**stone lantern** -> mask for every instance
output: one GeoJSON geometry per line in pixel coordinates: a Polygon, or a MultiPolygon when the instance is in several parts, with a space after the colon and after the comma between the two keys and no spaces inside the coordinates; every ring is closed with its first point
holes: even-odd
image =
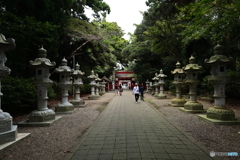
{"type": "Polygon", "coordinates": [[[84,100],[80,98],[80,86],[83,85],[82,78],[81,78],[85,73],[80,70],[80,65],[77,63],[75,67],[75,69],[71,75],[73,76],[73,85],[75,88],[75,96],[74,100],[73,100],[69,103],[72,103],[76,108],[83,107],[85,106],[85,102],[84,100]]]}
{"type": "Polygon", "coordinates": [[[5,63],[7,60],[6,56],[4,51],[7,51],[15,49],[15,40],[11,38],[9,38],[6,40],[4,35],[0,34],[0,145],[8,142],[15,141],[17,137],[17,125],[12,125],[12,117],[9,113],[5,112],[1,109],[1,98],[3,95],[3,93],[1,93],[1,82],[3,78],[9,75],[11,71],[10,68],[6,67],[5,64],[5,63]]]}
{"type": "Polygon", "coordinates": [[[69,87],[73,84],[70,81],[70,74],[73,73],[74,70],[67,66],[67,60],[64,58],[63,58],[59,67],[55,69],[55,72],[59,74],[60,76],[59,75],[60,80],[58,84],[61,89],[62,96],[61,103],[57,104],[55,107],[55,112],[58,113],[72,113],[74,109],[74,108],[73,104],[69,103],[68,100],[68,91],[69,87]]]}
{"type": "Polygon", "coordinates": [[[98,76],[98,74],[96,74],[96,80],[95,78],[96,84],[95,89],[96,93],[95,93],[98,98],[100,97],[100,90],[101,86],[100,82],[101,80],[98,76]]]}
{"type": "Polygon", "coordinates": [[[156,76],[159,74],[155,73],[155,77],[151,79],[154,81],[153,86],[152,84],[153,90],[152,95],[155,97],[157,97],[159,91],[158,88],[158,82],[159,78],[156,76]]]}
{"type": "Polygon", "coordinates": [[[147,78],[146,85],[146,93],[150,92],[149,91],[149,83],[150,83],[147,78]]]}
{"type": "Polygon", "coordinates": [[[37,89],[38,101],[38,109],[30,113],[29,118],[29,122],[43,122],[53,120],[55,119],[55,112],[47,107],[48,93],[48,88],[52,85],[53,81],[49,79],[50,76],[49,69],[54,68],[56,64],[54,63],[56,62],[50,62],[50,60],[46,58],[47,54],[47,52],[43,47],[38,50],[38,59],[37,57],[34,61],[30,61],[29,63],[30,67],[35,68],[35,79],[34,83],[37,89]]]}
{"type": "Polygon", "coordinates": [[[184,105],[186,102],[186,100],[184,99],[182,99],[181,90],[181,86],[184,82],[183,81],[183,77],[185,74],[182,68],[181,69],[181,65],[178,61],[176,64],[176,69],[173,69],[175,70],[170,72],[174,75],[174,79],[173,83],[176,87],[176,98],[172,99],[171,104],[174,107],[184,107],[184,105]]]}
{"type": "Polygon", "coordinates": [[[106,92],[105,88],[107,83],[103,78],[102,81],[102,94],[105,94],[106,92]]]}
{"type": "Polygon", "coordinates": [[[92,69],[91,74],[91,75],[87,77],[91,80],[89,81],[91,81],[89,85],[91,86],[91,95],[87,98],[92,99],[98,99],[99,97],[100,96],[96,96],[95,91],[96,81],[95,81],[97,77],[96,76],[95,74],[94,76],[94,72],[92,69]]]}
{"type": "Polygon", "coordinates": [[[203,106],[201,103],[197,102],[197,94],[196,87],[199,83],[200,82],[198,79],[197,73],[202,69],[202,67],[195,63],[195,59],[192,55],[189,59],[189,64],[184,67],[183,68],[183,69],[186,74],[186,79],[185,83],[189,86],[189,97],[190,95],[189,101],[184,104],[184,108],[180,108],[180,110],[191,113],[204,112],[206,111],[204,109],[203,111],[203,106]]]}
{"type": "Polygon", "coordinates": [[[166,95],[162,92],[164,92],[164,87],[163,87],[165,83],[164,80],[165,76],[166,78],[167,76],[163,74],[163,70],[161,68],[160,73],[157,77],[159,78],[158,84],[160,87],[160,91],[158,95],[157,96],[158,99],[162,99],[166,98],[166,95]]]}
{"type": "Polygon", "coordinates": [[[230,64],[232,62],[232,58],[228,58],[224,55],[222,55],[223,50],[223,46],[219,45],[218,45],[214,47],[214,53],[215,55],[210,58],[205,60],[205,63],[211,66],[211,70],[210,72],[212,76],[208,79],[209,83],[213,85],[214,89],[214,93],[213,98],[214,96],[214,107],[210,107],[207,111],[207,116],[199,116],[207,120],[216,124],[240,124],[240,121],[236,120],[234,111],[230,109],[227,109],[225,105],[225,86],[227,82],[226,69],[226,65],[230,64]]]}

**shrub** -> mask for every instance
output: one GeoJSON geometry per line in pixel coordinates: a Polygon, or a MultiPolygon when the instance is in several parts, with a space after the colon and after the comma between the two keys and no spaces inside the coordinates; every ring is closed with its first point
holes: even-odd
{"type": "Polygon", "coordinates": [[[240,73],[237,71],[229,71],[227,72],[228,78],[228,83],[226,85],[226,95],[227,97],[240,98],[240,83],[239,81],[240,77],[240,73]]]}
{"type": "Polygon", "coordinates": [[[21,111],[25,109],[29,109],[33,110],[37,108],[37,91],[35,87],[32,83],[32,80],[28,79],[20,78],[15,78],[8,76],[9,77],[5,77],[2,81],[2,94],[3,92],[2,101],[2,106],[3,110],[7,112],[16,111],[21,111]]]}
{"type": "Polygon", "coordinates": [[[83,84],[82,86],[81,84],[80,91],[81,93],[86,94],[90,94],[91,92],[91,86],[88,84],[83,84]]]}
{"type": "Polygon", "coordinates": [[[197,88],[200,93],[201,96],[206,96],[206,97],[210,96],[211,97],[213,95],[214,89],[213,85],[208,82],[208,80],[211,76],[212,75],[207,75],[209,76],[204,77],[201,82],[199,86],[197,88]]]}
{"type": "Polygon", "coordinates": [[[53,100],[57,98],[57,96],[56,92],[52,86],[48,88],[48,100],[53,100]]]}

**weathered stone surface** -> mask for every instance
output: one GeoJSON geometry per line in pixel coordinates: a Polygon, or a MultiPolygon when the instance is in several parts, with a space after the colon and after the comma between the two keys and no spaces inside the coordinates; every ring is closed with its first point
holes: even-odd
{"type": "Polygon", "coordinates": [[[47,109],[49,110],[41,111],[36,110],[30,113],[29,118],[29,122],[43,122],[55,119],[55,112],[53,110],[49,109],[47,109]]]}
{"type": "Polygon", "coordinates": [[[10,130],[5,132],[0,133],[0,144],[3,144],[8,142],[15,141],[17,137],[17,132],[18,134],[17,130],[17,126],[16,125],[12,125],[10,130]]]}
{"type": "Polygon", "coordinates": [[[220,120],[236,120],[235,117],[235,112],[234,114],[233,110],[227,109],[218,109],[214,107],[212,107],[208,109],[207,112],[207,118],[210,118],[220,120]]]}
{"type": "Polygon", "coordinates": [[[184,109],[189,110],[203,110],[203,105],[202,104],[197,102],[193,102],[189,101],[190,102],[186,102],[184,105],[184,109]]]}
{"type": "Polygon", "coordinates": [[[73,111],[74,109],[74,108],[73,104],[69,103],[68,105],[64,104],[60,104],[56,105],[55,110],[55,112],[64,112],[73,111]]]}
{"type": "Polygon", "coordinates": [[[85,106],[85,101],[81,99],[82,100],[72,100],[71,102],[74,106],[76,108],[80,108],[85,106]]]}
{"type": "Polygon", "coordinates": [[[172,98],[171,105],[174,107],[183,107],[186,102],[186,100],[184,99],[174,98],[173,100],[172,98]]]}

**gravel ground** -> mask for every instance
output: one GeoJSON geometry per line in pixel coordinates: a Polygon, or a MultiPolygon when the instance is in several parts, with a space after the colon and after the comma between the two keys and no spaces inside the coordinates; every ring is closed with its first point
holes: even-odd
{"type": "MultiPolygon", "coordinates": [[[[145,96],[146,100],[150,102],[154,106],[169,120],[174,124],[191,136],[197,141],[201,143],[204,146],[210,151],[221,152],[238,152],[240,155],[240,134],[237,133],[240,132],[240,125],[214,125],[211,123],[202,120],[197,116],[200,114],[193,114],[185,113],[181,111],[176,107],[172,107],[167,104],[171,102],[172,95],[167,95],[168,99],[162,100],[153,99],[152,95],[146,94],[145,96]]],[[[203,103],[204,109],[208,109],[208,108],[213,106],[213,104],[209,102],[205,101],[198,100],[198,102],[203,103]]],[[[240,109],[234,109],[236,119],[240,119],[240,109]]],[[[225,160],[232,159],[240,159],[239,155],[238,157],[218,157],[225,160]]],[[[227,104],[227,107],[231,108],[233,106],[227,104]]],[[[239,105],[238,101],[235,102],[239,105]]]]}
{"type": "MultiPolygon", "coordinates": [[[[97,108],[104,106],[114,97],[114,92],[110,92],[105,94],[98,100],[88,100],[87,97],[80,97],[84,99],[87,106],[83,108],[79,108],[72,114],[57,114],[57,116],[63,116],[61,119],[55,122],[49,127],[18,127],[18,133],[31,133],[30,137],[27,138],[7,149],[3,151],[2,155],[0,156],[0,160],[62,160],[75,144],[76,140],[80,138],[83,134],[93,123],[100,113],[97,108]]],[[[27,116],[21,116],[21,118],[14,118],[12,123],[17,123],[27,118],[27,116]]]]}
{"type": "MultiPolygon", "coordinates": [[[[80,138],[83,134],[93,123],[100,113],[97,108],[104,106],[115,96],[113,91],[104,95],[98,100],[88,100],[87,97],[82,97],[88,105],[84,108],[80,108],[75,111],[74,114],[66,114],[59,120],[48,127],[18,127],[18,133],[31,133],[31,136],[5,150],[0,157],[0,160],[62,160],[68,153],[75,144],[76,140],[80,138]]],[[[197,114],[188,114],[180,111],[175,107],[170,107],[168,104],[174,96],[168,95],[169,98],[164,100],[159,100],[148,94],[144,95],[148,102],[155,106],[157,106],[159,111],[168,119],[177,126],[203,145],[210,151],[221,152],[238,152],[240,155],[240,135],[237,133],[240,132],[240,125],[231,126],[223,125],[214,125],[199,119],[197,114]]],[[[199,101],[204,105],[204,110],[212,106],[211,102],[203,101],[199,101]]],[[[23,116],[20,118],[14,118],[13,123],[17,123],[27,118],[27,116],[23,116]]],[[[240,109],[234,109],[237,118],[240,119],[240,109]]],[[[219,157],[222,159],[231,159],[231,157],[219,157]]],[[[239,158],[233,157],[232,159],[239,159],[239,158]]]]}

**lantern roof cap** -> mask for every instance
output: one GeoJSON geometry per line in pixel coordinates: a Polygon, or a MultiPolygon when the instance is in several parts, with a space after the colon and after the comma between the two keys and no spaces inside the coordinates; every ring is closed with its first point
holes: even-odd
{"type": "Polygon", "coordinates": [[[195,63],[195,59],[192,55],[189,59],[189,63],[191,63],[182,68],[184,71],[198,71],[202,69],[202,66],[199,65],[195,63]]]}
{"type": "Polygon", "coordinates": [[[170,72],[173,74],[185,74],[182,68],[181,67],[181,63],[179,63],[179,60],[176,64],[176,69],[175,69],[172,71],[170,72]]]}
{"type": "Polygon", "coordinates": [[[163,74],[163,70],[161,68],[160,72],[161,73],[157,75],[157,77],[161,77],[162,78],[167,77],[167,75],[163,74]]]}
{"type": "Polygon", "coordinates": [[[38,56],[40,56],[33,61],[32,60],[30,61],[29,62],[30,67],[34,67],[34,68],[38,67],[47,68],[54,68],[56,64],[55,62],[52,62],[48,59],[46,57],[47,53],[46,55],[47,51],[42,47],[38,50],[38,56]]]}
{"type": "Polygon", "coordinates": [[[72,75],[76,76],[80,76],[86,74],[80,70],[80,65],[78,63],[75,65],[75,69],[72,74],[72,75]]]}
{"type": "Polygon", "coordinates": [[[218,45],[214,47],[214,51],[215,55],[211,57],[209,58],[211,59],[205,59],[205,61],[204,62],[210,65],[215,64],[228,64],[232,62],[232,57],[229,57],[229,58],[221,53],[223,53],[223,51],[224,47],[218,44],[218,45]]]}
{"type": "Polygon", "coordinates": [[[96,79],[97,78],[95,74],[94,76],[94,71],[92,69],[91,74],[91,75],[87,77],[91,79],[96,79]]]}
{"type": "Polygon", "coordinates": [[[64,57],[61,62],[62,62],[60,66],[54,70],[56,71],[54,72],[61,73],[73,73],[74,70],[69,67],[68,65],[67,67],[67,60],[64,58],[66,57],[64,57]]]}
{"type": "Polygon", "coordinates": [[[0,42],[1,48],[2,50],[7,51],[15,49],[16,46],[15,41],[13,38],[7,38],[7,40],[3,34],[0,34],[0,42]]]}

